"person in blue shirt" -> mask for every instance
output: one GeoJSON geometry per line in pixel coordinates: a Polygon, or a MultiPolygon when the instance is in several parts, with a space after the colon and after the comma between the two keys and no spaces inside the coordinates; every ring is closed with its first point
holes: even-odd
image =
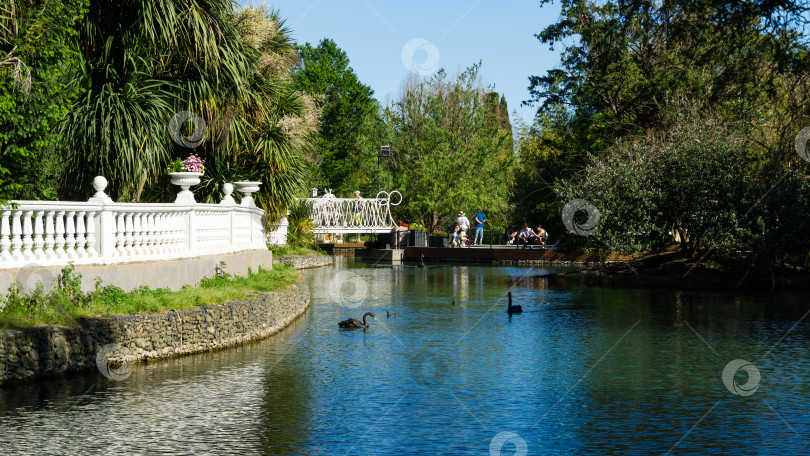
{"type": "Polygon", "coordinates": [[[483,229],[486,218],[486,214],[481,210],[476,214],[474,218],[475,224],[475,233],[473,245],[481,245],[483,242],[483,229]]]}

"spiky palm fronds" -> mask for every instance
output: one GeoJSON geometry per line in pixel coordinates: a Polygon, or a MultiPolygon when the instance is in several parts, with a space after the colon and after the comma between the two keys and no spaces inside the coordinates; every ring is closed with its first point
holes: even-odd
{"type": "MultiPolygon", "coordinates": [[[[72,83],[87,89],[61,127],[65,151],[70,158],[73,184],[78,193],[85,191],[93,175],[102,174],[109,178],[114,198],[122,200],[138,200],[144,187],[162,182],[163,168],[172,154],[188,154],[170,141],[168,127],[174,113],[186,110],[200,116],[214,129],[212,136],[224,136],[215,130],[218,124],[214,121],[224,100],[245,96],[257,53],[242,41],[230,20],[234,4],[229,0],[130,0],[122,2],[109,0],[91,0],[89,12],[81,25],[78,42],[83,62],[72,83]]],[[[226,134],[226,147],[249,141],[235,129],[236,134],[226,134]]]]}
{"type": "Polygon", "coordinates": [[[253,127],[253,140],[248,148],[240,150],[236,156],[238,166],[249,171],[251,179],[261,180],[264,184],[256,200],[265,210],[271,222],[279,219],[294,202],[296,197],[306,188],[309,175],[308,152],[313,147],[318,123],[318,112],[310,97],[295,92],[288,73],[297,57],[289,29],[285,27],[277,12],[246,7],[237,14],[245,39],[262,52],[251,83],[259,98],[242,104],[245,116],[253,127]]]}
{"type": "Polygon", "coordinates": [[[308,167],[305,162],[317,131],[318,112],[308,96],[295,93],[288,73],[297,57],[291,35],[276,11],[253,8],[235,9],[231,0],[126,0],[124,5],[110,0],[91,0],[90,12],[83,23],[79,41],[83,62],[74,82],[88,89],[62,126],[65,149],[70,158],[78,191],[86,190],[94,174],[105,174],[111,183],[112,195],[119,200],[137,200],[143,197],[165,199],[164,167],[169,160],[193,152],[169,140],[168,125],[175,112],[188,111],[204,119],[207,136],[193,151],[206,159],[207,174],[197,192],[201,201],[218,201],[221,184],[226,180],[261,180],[264,184],[256,201],[266,209],[270,220],[276,220],[306,186],[308,167]]]}
{"type": "Polygon", "coordinates": [[[288,244],[292,246],[312,248],[315,244],[315,237],[313,230],[315,227],[311,217],[313,210],[313,206],[311,202],[304,200],[299,200],[292,203],[289,208],[288,221],[288,235],[287,240],[288,244]]]}

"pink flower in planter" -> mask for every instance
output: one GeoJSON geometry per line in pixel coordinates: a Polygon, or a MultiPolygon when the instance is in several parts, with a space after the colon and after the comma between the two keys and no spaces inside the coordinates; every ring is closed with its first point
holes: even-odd
{"type": "Polygon", "coordinates": [[[183,165],[187,172],[203,172],[204,168],[204,160],[200,158],[195,154],[191,154],[183,161],[183,165]]]}

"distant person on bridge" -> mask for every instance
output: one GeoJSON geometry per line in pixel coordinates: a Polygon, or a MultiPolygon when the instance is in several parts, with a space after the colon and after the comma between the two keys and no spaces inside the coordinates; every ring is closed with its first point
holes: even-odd
{"type": "Polygon", "coordinates": [[[476,214],[474,218],[475,222],[475,230],[473,244],[476,245],[482,245],[483,241],[483,233],[484,223],[486,219],[486,214],[481,210],[476,214]]]}
{"type": "Polygon", "coordinates": [[[514,245],[516,241],[516,237],[518,234],[518,230],[512,225],[510,225],[507,229],[506,234],[505,232],[506,245],[514,245]]]}
{"type": "Polygon", "coordinates": [[[549,236],[548,231],[544,230],[542,226],[538,224],[537,231],[533,231],[534,243],[542,245],[542,248],[545,249],[547,240],[549,236]]]}
{"type": "Polygon", "coordinates": [[[532,230],[527,226],[529,225],[524,223],[523,228],[520,232],[518,236],[518,244],[523,246],[529,245],[529,246],[533,243],[534,239],[534,234],[532,230]]]}
{"type": "Polygon", "coordinates": [[[359,190],[354,192],[355,196],[354,203],[354,215],[355,225],[358,226],[360,225],[360,215],[363,209],[363,200],[359,190]]]}
{"type": "Polygon", "coordinates": [[[470,228],[470,218],[469,220],[465,214],[464,216],[464,211],[458,211],[458,217],[456,217],[456,223],[461,229],[461,233],[459,233],[459,238],[464,242],[467,238],[467,232],[470,228]]]}
{"type": "Polygon", "coordinates": [[[455,225],[454,232],[453,230],[451,241],[451,247],[459,247],[460,245],[460,227],[459,225],[455,225]]]}
{"type": "Polygon", "coordinates": [[[470,226],[470,222],[469,220],[465,215],[463,211],[459,211],[457,219],[456,217],[456,223],[460,228],[462,233],[466,233],[470,226]]]}

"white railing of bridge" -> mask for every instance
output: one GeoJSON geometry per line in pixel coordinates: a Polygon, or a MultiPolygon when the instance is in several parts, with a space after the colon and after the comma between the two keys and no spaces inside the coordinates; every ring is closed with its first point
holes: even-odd
{"type": "Polygon", "coordinates": [[[335,198],[328,195],[320,198],[301,199],[312,203],[313,210],[312,217],[315,227],[313,231],[317,234],[332,233],[384,233],[391,232],[397,226],[393,219],[390,207],[399,205],[402,201],[402,195],[397,191],[388,192],[382,191],[377,194],[375,198],[363,198],[362,210],[356,211],[355,198],[335,198]]]}
{"type": "Polygon", "coordinates": [[[116,203],[103,193],[107,180],[97,178],[93,181],[98,193],[87,202],[31,201],[14,201],[0,208],[0,269],[22,267],[33,263],[38,265],[101,264],[154,260],[168,260],[214,254],[267,249],[262,210],[257,208],[250,197],[244,198],[241,206],[235,203],[230,195],[233,189],[229,183],[224,186],[226,196],[220,204],[177,203],[169,204],[116,203]]]}

